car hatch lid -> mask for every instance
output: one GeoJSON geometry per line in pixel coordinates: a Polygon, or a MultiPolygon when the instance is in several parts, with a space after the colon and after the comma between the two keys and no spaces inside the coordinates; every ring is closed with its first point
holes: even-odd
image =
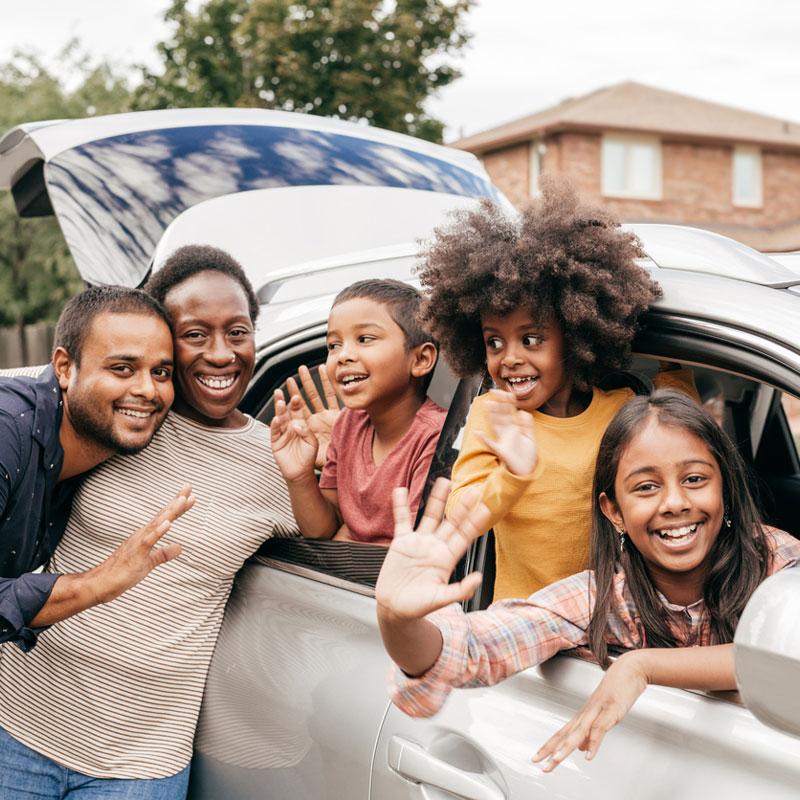
{"type": "Polygon", "coordinates": [[[155,248],[166,228],[185,210],[212,198],[260,189],[308,186],[381,186],[504,201],[474,156],[402,135],[345,122],[306,115],[255,109],[193,109],[143,112],[76,121],[29,124],[10,131],[0,142],[0,188],[11,186],[20,212],[30,215],[56,214],[79,272],[87,283],[139,285],[146,277],[155,248]]]}

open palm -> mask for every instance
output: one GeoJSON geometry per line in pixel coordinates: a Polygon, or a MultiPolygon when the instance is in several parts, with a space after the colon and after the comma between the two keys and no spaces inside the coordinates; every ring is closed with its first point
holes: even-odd
{"type": "Polygon", "coordinates": [[[270,425],[272,453],[285,480],[292,481],[313,474],[318,448],[317,440],[304,421],[291,418],[282,394],[278,389],[275,394],[275,414],[270,425]]]}
{"type": "Polygon", "coordinates": [[[449,491],[449,482],[441,479],[434,486],[422,520],[417,530],[413,531],[407,497],[407,489],[396,489],[393,494],[395,521],[395,534],[376,584],[376,601],[395,618],[408,619],[420,618],[450,603],[464,600],[472,595],[480,582],[480,573],[473,573],[457,583],[448,583],[452,572],[472,541],[484,534],[488,530],[489,510],[479,501],[480,491],[477,487],[462,493],[450,519],[443,520],[444,507],[449,491]]]}
{"type": "Polygon", "coordinates": [[[533,417],[530,413],[517,409],[515,400],[511,393],[493,389],[489,394],[488,410],[493,432],[492,437],[483,432],[477,432],[483,442],[514,475],[530,475],[535,469],[538,459],[537,447],[535,442],[533,417]]]}

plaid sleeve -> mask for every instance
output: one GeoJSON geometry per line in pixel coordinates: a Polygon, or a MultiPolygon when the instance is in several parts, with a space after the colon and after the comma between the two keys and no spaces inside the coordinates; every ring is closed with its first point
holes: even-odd
{"type": "Polygon", "coordinates": [[[425,674],[411,678],[394,666],[389,678],[391,700],[404,712],[413,717],[426,717],[435,714],[443,705],[451,689],[492,685],[520,671],[543,662],[558,652],[587,644],[586,630],[589,622],[593,600],[593,584],[590,579],[591,573],[586,571],[546,587],[525,600],[502,600],[484,611],[467,614],[457,605],[453,605],[428,617],[442,631],[443,647],[438,659],[425,674]]]}
{"type": "Polygon", "coordinates": [[[768,526],[764,526],[771,552],[771,559],[769,571],[770,575],[783,569],[793,567],[800,563],[800,541],[784,531],[768,526]]]}

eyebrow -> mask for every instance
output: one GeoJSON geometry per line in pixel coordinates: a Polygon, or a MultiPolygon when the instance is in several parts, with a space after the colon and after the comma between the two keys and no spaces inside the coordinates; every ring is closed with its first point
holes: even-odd
{"type": "MultiPolygon", "coordinates": [[[[190,318],[188,319],[183,319],[177,320],[174,324],[183,326],[188,325],[199,325],[208,327],[212,324],[207,320],[200,318],[190,318]]],[[[241,315],[236,315],[226,320],[226,324],[230,324],[232,322],[237,322],[242,320],[246,320],[248,324],[252,324],[252,321],[247,314],[239,314],[241,315]]]]}
{"type": "MultiPolygon", "coordinates": [[[[658,472],[659,468],[655,466],[643,466],[632,471],[624,478],[627,480],[639,474],[646,473],[658,472]]],[[[703,459],[688,459],[678,462],[678,466],[687,466],[693,464],[701,464],[713,468],[713,464],[703,459]]]]}
{"type": "MultiPolygon", "coordinates": [[[[377,328],[385,332],[386,328],[379,323],[375,322],[365,322],[363,323],[359,323],[353,327],[358,330],[371,327],[377,328]]],[[[327,330],[327,336],[340,335],[337,329],[327,330]]]]}
{"type": "MultiPolygon", "coordinates": [[[[105,357],[104,362],[107,363],[118,361],[122,361],[134,363],[140,363],[144,358],[140,355],[127,354],[121,353],[123,354],[111,354],[105,357]]],[[[173,359],[161,359],[159,364],[165,366],[173,366],[174,362],[173,359]]]]}

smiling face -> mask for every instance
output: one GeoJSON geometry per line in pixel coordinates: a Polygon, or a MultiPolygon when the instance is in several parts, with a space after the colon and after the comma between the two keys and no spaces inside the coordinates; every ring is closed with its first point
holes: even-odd
{"type": "Polygon", "coordinates": [[[645,426],[629,443],[621,455],[614,484],[615,502],[602,493],[600,500],[602,511],[616,527],[622,527],[647,564],[654,583],[669,599],[678,598],[673,602],[685,602],[687,596],[696,600],[701,597],[709,554],[720,532],[724,514],[723,487],[719,465],[704,441],[681,426],[661,424],[652,413],[645,426]]]}
{"type": "Polygon", "coordinates": [[[167,324],[154,314],[105,312],[95,316],[82,345],[79,365],[73,360],[58,376],[64,395],[64,413],[74,433],[109,453],[134,453],[145,447],[163,421],[173,399],[172,371],[173,367],[172,338],[167,324]]]}
{"type": "Polygon", "coordinates": [[[560,327],[553,321],[535,321],[527,310],[519,308],[506,315],[482,314],[481,321],[488,371],[497,387],[513,393],[519,408],[528,411],[538,410],[560,416],[558,409],[566,408],[572,393],[572,381],[564,368],[564,339],[560,327]]]}
{"type": "Polygon", "coordinates": [[[417,380],[432,369],[435,359],[435,348],[430,343],[407,350],[405,333],[395,321],[384,304],[368,298],[358,297],[336,304],[329,315],[327,338],[328,355],[326,366],[329,377],[346,406],[373,412],[387,408],[401,399],[417,394],[417,380]]]}
{"type": "Polygon", "coordinates": [[[204,271],[196,274],[170,289],[164,300],[164,306],[173,324],[175,339],[176,378],[178,389],[174,408],[177,412],[202,424],[215,427],[238,427],[245,423],[244,415],[237,410],[254,370],[255,358],[254,327],[250,319],[247,296],[239,283],[228,275],[214,271],[204,271]]]}

